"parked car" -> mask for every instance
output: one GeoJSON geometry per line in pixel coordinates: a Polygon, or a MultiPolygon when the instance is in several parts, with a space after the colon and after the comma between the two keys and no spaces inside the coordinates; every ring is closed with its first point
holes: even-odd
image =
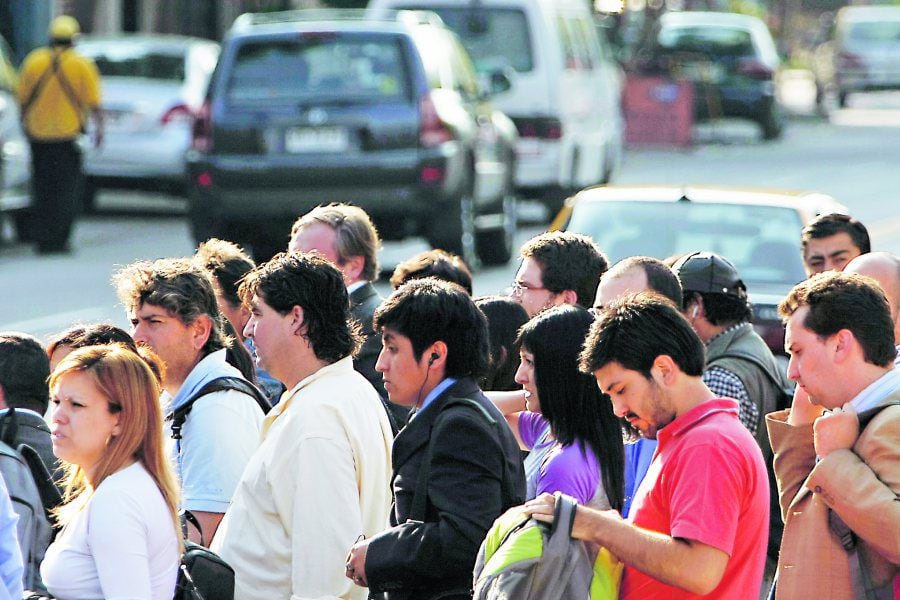
{"type": "Polygon", "coordinates": [[[821,107],[830,89],[836,93],[839,106],[846,107],[848,95],[852,93],[876,90],[900,90],[900,6],[849,6],[840,9],[836,16],[831,39],[817,48],[813,60],[817,86],[817,101],[821,107]]]}
{"type": "Polygon", "coordinates": [[[647,255],[662,259],[697,251],[709,251],[722,255],[734,263],[747,287],[750,300],[754,307],[754,325],[774,353],[784,355],[784,328],[777,314],[777,305],[791,288],[806,277],[801,255],[800,234],[802,227],[820,214],[847,213],[847,209],[830,196],[818,193],[721,188],[697,186],[599,186],[584,190],[568,200],[551,227],[591,235],[614,262],[633,255],[647,255]]]}
{"type": "Polygon", "coordinates": [[[11,60],[12,54],[4,39],[0,36],[0,215],[10,218],[16,237],[23,241],[29,241],[25,213],[31,206],[30,184],[31,178],[30,147],[21,127],[19,106],[16,98],[17,74],[11,60]]]}
{"type": "Polygon", "coordinates": [[[170,35],[148,35],[125,34],[112,37],[82,37],[77,44],[78,51],[96,62],[102,78],[102,108],[105,124],[105,138],[102,147],[86,149],[84,167],[86,176],[84,199],[85,209],[94,208],[96,189],[105,187],[155,190],[183,194],[186,180],[184,155],[190,144],[193,114],[201,106],[219,51],[218,44],[203,39],[170,35]]]}
{"type": "Polygon", "coordinates": [[[194,237],[199,241],[215,235],[248,244],[257,257],[264,257],[287,246],[291,221],[323,202],[350,202],[367,210],[385,240],[422,235],[434,246],[462,255],[469,262],[504,263],[511,257],[516,223],[513,177],[515,166],[515,128],[510,120],[492,107],[488,94],[480,88],[471,61],[456,36],[432,13],[398,12],[381,19],[348,12],[312,10],[239,16],[223,43],[223,52],[195,127],[192,151],[187,155],[190,174],[190,217],[194,237]]]}
{"type": "Polygon", "coordinates": [[[770,32],[762,21],[755,17],[731,13],[690,11],[665,13],[661,16],[650,48],[638,54],[640,68],[653,72],[661,71],[679,79],[686,79],[694,83],[694,114],[697,121],[723,117],[734,117],[752,120],[759,125],[763,140],[779,139],[783,132],[785,117],[776,98],[777,73],[780,67],[780,59],[770,32]]]}
{"type": "Polygon", "coordinates": [[[623,73],[612,52],[595,25],[587,2],[580,0],[369,0],[371,9],[398,8],[434,11],[458,34],[472,57],[478,71],[488,78],[497,72],[512,72],[512,85],[509,91],[496,95],[496,106],[512,118],[519,132],[516,184],[524,196],[542,198],[555,214],[567,195],[586,186],[610,181],[620,164],[623,150],[623,119],[621,105],[623,73]]]}

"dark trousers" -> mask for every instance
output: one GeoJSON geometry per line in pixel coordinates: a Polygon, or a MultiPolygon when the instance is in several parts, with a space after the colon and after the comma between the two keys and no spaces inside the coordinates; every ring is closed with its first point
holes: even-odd
{"type": "Polygon", "coordinates": [[[66,249],[73,223],[80,210],[80,192],[82,184],[82,160],[81,153],[76,141],[45,141],[31,140],[32,178],[33,202],[29,223],[30,237],[35,241],[39,251],[57,251],[66,249]]]}

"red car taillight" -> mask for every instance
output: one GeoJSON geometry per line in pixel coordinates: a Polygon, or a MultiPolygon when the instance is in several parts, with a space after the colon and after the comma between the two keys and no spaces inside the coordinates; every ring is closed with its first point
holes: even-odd
{"type": "Polygon", "coordinates": [[[194,115],[190,108],[184,104],[178,104],[168,109],[162,116],[159,123],[163,126],[166,126],[172,123],[189,123],[193,121],[194,115]]]}
{"type": "Polygon", "coordinates": [[[192,130],[192,137],[191,148],[201,152],[208,152],[212,150],[212,127],[209,101],[207,99],[195,115],[192,130]]]}
{"type": "Polygon", "coordinates": [[[433,101],[430,95],[426,95],[419,103],[420,123],[419,141],[422,146],[428,148],[435,147],[453,139],[453,133],[440,118],[433,101]]]}

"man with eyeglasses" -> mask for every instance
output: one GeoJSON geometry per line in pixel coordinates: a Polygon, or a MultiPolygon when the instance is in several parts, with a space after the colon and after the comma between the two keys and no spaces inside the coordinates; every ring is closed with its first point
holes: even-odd
{"type": "Polygon", "coordinates": [[[549,307],[565,304],[579,305],[587,309],[591,308],[595,291],[602,275],[608,269],[608,260],[594,241],[586,236],[569,232],[554,231],[541,234],[528,241],[520,251],[522,261],[511,290],[511,297],[524,307],[530,318],[549,307]]]}

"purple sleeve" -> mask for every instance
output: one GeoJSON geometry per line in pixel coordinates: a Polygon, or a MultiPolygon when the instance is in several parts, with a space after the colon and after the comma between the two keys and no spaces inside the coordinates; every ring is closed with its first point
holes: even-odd
{"type": "Polygon", "coordinates": [[[593,498],[596,493],[600,478],[599,464],[593,452],[589,450],[583,455],[581,444],[577,443],[564,447],[557,445],[551,450],[541,467],[540,475],[537,485],[537,494],[554,492],[559,491],[573,497],[582,505],[588,504],[593,498]]]}
{"type": "Polygon", "coordinates": [[[519,428],[519,435],[524,445],[529,448],[533,448],[538,439],[548,427],[548,423],[540,413],[525,411],[519,414],[518,426],[519,428]]]}

